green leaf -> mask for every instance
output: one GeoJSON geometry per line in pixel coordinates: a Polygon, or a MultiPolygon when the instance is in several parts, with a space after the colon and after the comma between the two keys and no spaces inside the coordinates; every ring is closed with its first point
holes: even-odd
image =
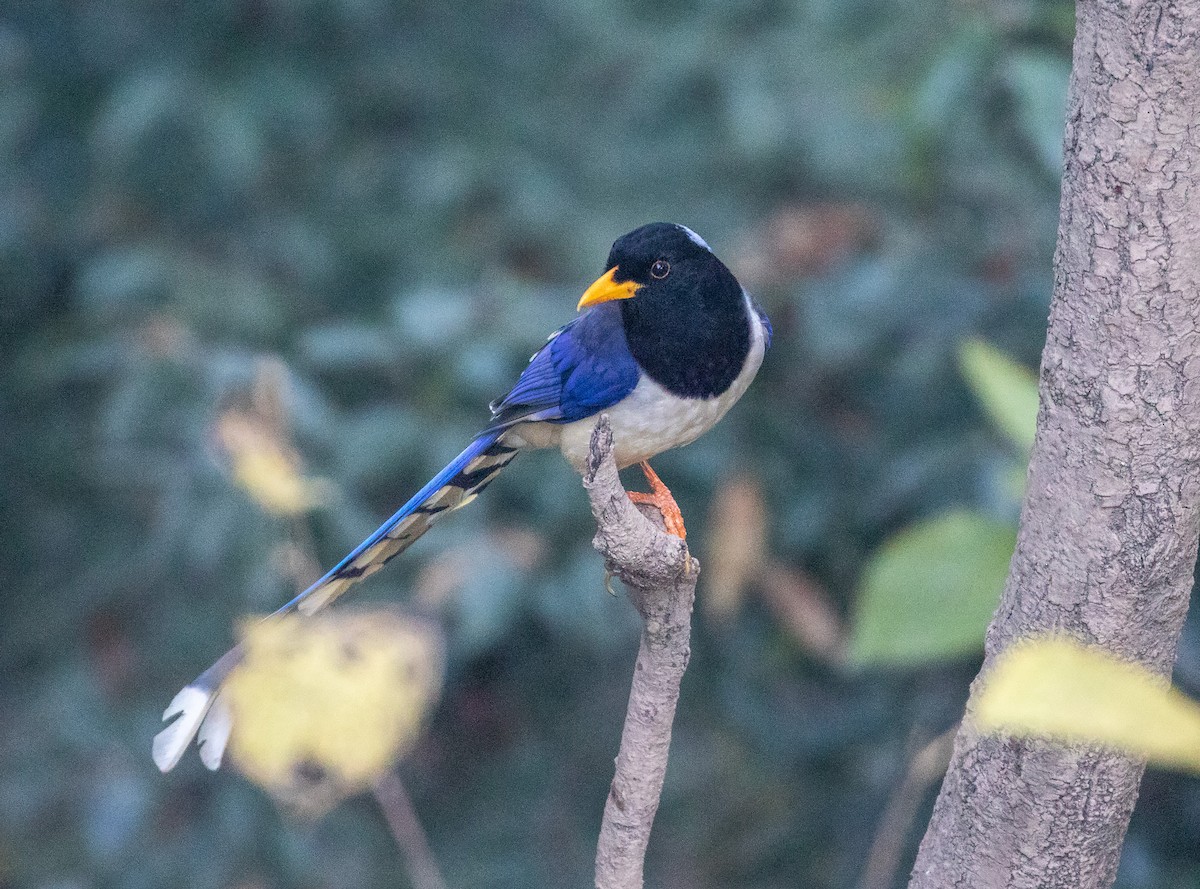
{"type": "Polygon", "coordinates": [[[972,712],[979,731],[1051,739],[1066,744],[1092,744],[1129,752],[1159,765],[1200,773],[1200,706],[1142,666],[1118,660],[1101,649],[1084,645],[1065,637],[1048,636],[1021,642],[1003,653],[985,679],[972,712]]]}
{"type": "Polygon", "coordinates": [[[958,354],[960,369],[966,381],[998,429],[1027,454],[1033,445],[1038,407],[1038,387],[1036,375],[1029,369],[1017,363],[993,347],[979,339],[969,339],[960,344],[958,354]]]}
{"type": "Polygon", "coordinates": [[[896,534],[877,552],[863,574],[850,648],[850,660],[858,665],[919,664],[974,652],[981,649],[985,630],[998,602],[1017,537],[1013,526],[961,509],[912,526],[896,534]]]}

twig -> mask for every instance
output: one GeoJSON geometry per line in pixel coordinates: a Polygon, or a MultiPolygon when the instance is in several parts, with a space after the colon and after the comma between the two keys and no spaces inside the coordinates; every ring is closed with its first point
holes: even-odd
{"type": "Polygon", "coordinates": [[[860,889],[886,889],[893,884],[909,835],[923,799],[929,788],[943,776],[949,761],[958,724],[922,746],[912,758],[900,783],[894,791],[881,817],[858,885],[860,889]]]}
{"type": "Polygon", "coordinates": [[[428,843],[426,835],[417,816],[411,800],[403,784],[394,771],[388,770],[374,786],[374,794],[392,834],[402,852],[408,868],[410,881],[414,889],[446,889],[446,885],[428,843]]]}
{"type": "Polygon", "coordinates": [[[593,546],[605,557],[607,570],[623,582],[631,602],[643,618],[643,626],[619,752],[598,841],[595,876],[596,889],[641,889],[643,882],[644,858],[665,775],[673,719],[679,695],[680,683],[690,656],[690,622],[699,567],[681,539],[664,533],[632,504],[621,484],[613,457],[613,439],[606,415],[601,417],[593,433],[584,483],[598,527],[593,546]]]}

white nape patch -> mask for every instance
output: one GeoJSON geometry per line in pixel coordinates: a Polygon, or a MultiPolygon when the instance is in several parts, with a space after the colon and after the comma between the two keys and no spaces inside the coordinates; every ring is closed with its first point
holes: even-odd
{"type": "Polygon", "coordinates": [[[225,696],[218,694],[210,705],[210,709],[197,734],[197,744],[201,760],[208,769],[214,771],[219,769],[232,729],[233,716],[225,696]]]}
{"type": "Polygon", "coordinates": [[[689,239],[709,252],[713,252],[711,248],[707,242],[693,230],[684,225],[676,223],[677,227],[683,231],[687,235],[689,239]]]}
{"type": "Polygon", "coordinates": [[[199,730],[212,704],[214,694],[189,685],[179,692],[164,711],[163,720],[179,717],[154,737],[152,747],[152,756],[157,767],[164,773],[174,768],[199,730]]]}

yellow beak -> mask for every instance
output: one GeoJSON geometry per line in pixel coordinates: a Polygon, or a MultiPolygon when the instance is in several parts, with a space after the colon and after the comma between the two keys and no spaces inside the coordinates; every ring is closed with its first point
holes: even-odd
{"type": "Polygon", "coordinates": [[[615,282],[614,277],[618,267],[613,267],[586,289],[577,306],[577,311],[596,304],[609,301],[629,298],[635,295],[636,291],[642,286],[633,281],[615,282]]]}

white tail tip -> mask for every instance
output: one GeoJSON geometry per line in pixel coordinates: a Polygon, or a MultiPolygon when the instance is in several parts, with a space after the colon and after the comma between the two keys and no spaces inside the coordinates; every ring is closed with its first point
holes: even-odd
{"type": "MultiPolygon", "coordinates": [[[[179,692],[164,711],[163,721],[178,717],[154,737],[152,748],[152,753],[155,764],[164,773],[174,768],[201,727],[215,697],[213,692],[189,685],[179,692]]],[[[220,756],[219,752],[216,759],[219,766],[220,756]]],[[[229,735],[226,726],[225,739],[229,735]]],[[[225,745],[222,739],[221,748],[225,745]]]]}
{"type": "Polygon", "coordinates": [[[211,704],[209,711],[198,732],[197,743],[201,760],[208,770],[218,770],[231,732],[233,719],[226,696],[218,694],[211,704]]]}

